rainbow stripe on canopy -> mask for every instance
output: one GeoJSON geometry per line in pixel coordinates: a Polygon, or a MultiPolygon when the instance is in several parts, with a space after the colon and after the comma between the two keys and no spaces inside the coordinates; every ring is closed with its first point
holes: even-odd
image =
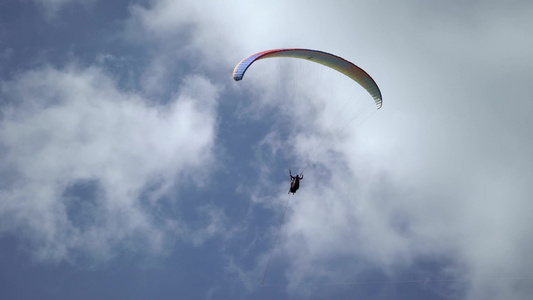
{"type": "Polygon", "coordinates": [[[326,52],[308,49],[295,49],[279,49],[269,50],[257,53],[243,59],[235,68],[233,72],[233,77],[235,81],[243,80],[242,79],[247,69],[256,61],[262,59],[276,57],[286,57],[303,59],[315,62],[336,70],[342,73],[355,81],[368,91],[373,98],[378,109],[382,107],[382,95],[376,83],[368,73],[351,62],[340,57],[326,52]]]}

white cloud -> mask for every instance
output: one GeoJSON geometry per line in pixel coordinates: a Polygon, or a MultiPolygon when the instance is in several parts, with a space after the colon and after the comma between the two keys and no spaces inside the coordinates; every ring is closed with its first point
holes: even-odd
{"type": "MultiPolygon", "coordinates": [[[[191,57],[199,70],[227,69],[228,81],[234,65],[245,56],[260,50],[282,47],[307,47],[325,50],[348,58],[368,71],[378,81],[384,96],[384,107],[353,134],[350,129],[334,136],[338,108],[328,109],[340,94],[326,93],[302,82],[267,82],[276,86],[261,86],[264,82],[250,77],[235,87],[260,99],[252,107],[259,113],[251,117],[264,117],[263,111],[273,112],[289,126],[293,139],[287,142],[279,132],[270,133],[257,148],[263,185],[270,184],[272,153],[314,162],[306,164],[306,176],[289,212],[279,247],[293,262],[286,271],[290,283],[308,280],[362,280],[358,275],[376,267],[394,279],[421,260],[446,261],[449,265],[432,273],[466,280],[466,294],[469,299],[527,298],[531,291],[509,278],[523,278],[532,267],[523,258],[533,250],[533,240],[528,219],[533,171],[530,156],[533,147],[528,130],[531,126],[531,40],[528,35],[533,25],[529,17],[530,3],[500,4],[496,2],[440,4],[414,0],[400,3],[341,1],[333,5],[316,1],[273,1],[258,3],[247,1],[150,1],[146,6],[132,5],[127,35],[132,39],[153,42],[156,54],[142,82],[144,91],[151,94],[167,82],[178,57],[191,57]]],[[[5,114],[2,123],[2,172],[8,175],[3,193],[12,197],[2,205],[2,230],[38,234],[43,242],[38,248],[46,256],[63,257],[89,236],[95,251],[109,252],[115,241],[136,233],[157,247],[166,232],[157,228],[148,213],[138,206],[138,195],[154,175],[167,182],[184,174],[187,166],[200,167],[211,154],[214,127],[213,112],[217,89],[202,78],[189,78],[179,97],[167,107],[149,107],[137,96],[119,91],[97,70],[59,70],[47,69],[24,75],[3,87],[7,95],[23,95],[25,99],[51,99],[60,103],[36,105],[26,101],[5,114]],[[96,179],[103,195],[104,224],[82,233],[70,224],[59,194],[75,180],[96,179]],[[202,108],[194,101],[209,99],[202,108]]],[[[223,212],[211,207],[206,213],[210,225],[198,231],[198,243],[221,233],[216,226],[225,222],[223,212]]],[[[251,192],[255,202],[282,209],[286,186],[265,194],[251,192]]],[[[231,269],[241,273],[234,260],[231,269]]]]}
{"type": "MultiPolygon", "coordinates": [[[[533,146],[526,128],[531,128],[530,50],[532,46],[527,34],[533,23],[525,12],[530,11],[530,4],[514,1],[512,5],[500,5],[496,2],[440,6],[420,1],[399,4],[346,2],[330,5],[313,2],[270,2],[262,4],[212,2],[201,9],[195,4],[160,0],[148,8],[135,7],[133,14],[157,35],[166,36],[186,25],[193,29],[192,46],[206,56],[233,63],[255,51],[286,46],[318,48],[336,53],[356,62],[369,71],[381,86],[384,97],[384,107],[353,135],[339,136],[320,150],[332,150],[336,156],[315,154],[313,158],[325,164],[310,168],[284,227],[286,237],[279,246],[294,262],[288,270],[289,282],[324,277],[336,280],[353,279],[367,268],[380,268],[393,278],[411,268],[420,260],[448,261],[448,267],[435,271],[437,277],[451,274],[466,281],[464,294],[470,299],[524,298],[532,292],[522,285],[513,290],[513,277],[523,278],[531,267],[524,259],[533,248],[533,240],[527,214],[531,209],[530,199],[533,176],[530,154],[533,146]],[[344,258],[345,268],[331,269],[337,257],[344,258]],[[492,287],[490,296],[482,291],[488,286],[492,287]]],[[[291,132],[297,144],[281,140],[282,135],[271,133],[260,147],[271,147],[274,153],[280,149],[293,149],[304,159],[312,149],[313,138],[324,141],[324,135],[312,136],[317,132],[327,132],[325,125],[331,123],[310,120],[309,109],[295,102],[319,92],[309,88],[306,93],[293,89],[289,84],[279,88],[292,94],[289,100],[266,94],[258,108],[270,109],[277,106],[282,116],[287,106],[295,109],[289,112],[296,130],[291,132]],[[306,124],[308,130],[300,131],[296,124],[306,124]]],[[[246,83],[255,88],[262,82],[251,80],[246,83]]],[[[268,161],[264,161],[264,173],[270,172],[268,161]]],[[[310,112],[321,114],[320,102],[318,109],[310,112]]],[[[265,197],[276,198],[277,193],[265,197]]]]}
{"type": "MultiPolygon", "coordinates": [[[[14,234],[26,241],[41,260],[75,260],[78,255],[85,255],[97,261],[109,258],[121,247],[127,247],[132,251],[152,253],[164,252],[166,243],[174,239],[175,230],[169,221],[154,214],[159,197],[181,181],[199,182],[195,171],[213,163],[213,149],[216,130],[215,110],[219,89],[203,77],[189,76],[184,79],[174,98],[167,105],[150,105],[134,93],[119,90],[112,79],[99,69],[70,67],[60,70],[49,67],[25,72],[12,81],[2,83],[2,98],[12,104],[3,106],[0,127],[1,171],[4,181],[0,190],[0,231],[4,234],[14,234]]],[[[202,171],[204,177],[210,176],[202,171]]]]}

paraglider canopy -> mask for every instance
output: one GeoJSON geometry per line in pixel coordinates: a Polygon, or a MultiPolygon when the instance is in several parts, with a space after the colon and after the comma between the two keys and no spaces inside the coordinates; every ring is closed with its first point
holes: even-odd
{"type": "Polygon", "coordinates": [[[257,53],[243,59],[235,68],[233,74],[234,81],[242,80],[247,69],[256,61],[262,59],[274,57],[288,57],[304,59],[318,63],[336,70],[342,73],[355,81],[368,91],[368,92],[373,98],[378,109],[382,107],[382,98],[381,93],[376,83],[368,73],[351,62],[340,57],[326,52],[316,50],[291,48],[293,49],[279,49],[269,50],[257,53]]]}

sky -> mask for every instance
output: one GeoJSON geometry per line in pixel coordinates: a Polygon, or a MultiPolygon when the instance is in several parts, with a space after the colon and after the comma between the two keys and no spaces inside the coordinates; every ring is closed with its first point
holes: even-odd
{"type": "Polygon", "coordinates": [[[533,235],[532,231],[533,123],[533,39],[532,1],[332,1],[44,0],[4,0],[0,2],[0,283],[1,299],[531,299],[533,295],[533,235]],[[239,61],[255,52],[280,48],[309,48],[336,54],[363,68],[375,79],[383,94],[383,108],[376,110],[371,97],[357,84],[319,64],[293,59],[267,59],[252,65],[241,82],[232,80],[232,70],[239,61]],[[288,169],[305,175],[298,192],[290,197],[288,169]]]}

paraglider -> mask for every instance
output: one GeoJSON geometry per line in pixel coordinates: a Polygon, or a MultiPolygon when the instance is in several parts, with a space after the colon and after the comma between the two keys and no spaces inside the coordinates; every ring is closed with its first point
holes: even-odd
{"type": "MultiPolygon", "coordinates": [[[[323,51],[307,49],[289,48],[291,49],[277,49],[262,51],[249,56],[240,61],[235,67],[233,73],[233,78],[236,82],[242,80],[245,74],[251,65],[258,60],[269,58],[283,57],[288,58],[296,58],[306,60],[317,63],[330,68],[341,73],[356,82],[368,92],[374,100],[375,105],[379,110],[382,106],[382,97],[381,92],[376,83],[370,75],[362,69],[346,59],[340,57],[323,51]]],[[[294,176],[289,168],[291,183],[282,217],[278,227],[277,233],[268,260],[261,285],[264,284],[269,267],[288,206],[291,192],[293,194],[297,192],[300,186],[300,181],[303,180],[303,172],[294,176]]],[[[351,117],[343,127],[344,129],[355,117],[351,117]]],[[[309,157],[308,161],[313,161],[309,157]]],[[[368,105],[372,106],[371,101],[368,105]]],[[[315,146],[314,152],[317,151],[315,146]]],[[[280,76],[283,81],[283,76],[280,76]]],[[[304,76],[307,74],[300,74],[304,76]]]]}
{"type": "MultiPolygon", "coordinates": [[[[382,97],[381,92],[376,83],[370,75],[362,69],[351,62],[338,56],[325,52],[317,50],[293,48],[287,49],[276,49],[259,52],[245,58],[236,65],[233,72],[233,78],[236,82],[242,80],[247,70],[255,61],[268,58],[282,57],[303,59],[320,64],[335,70],[345,75],[363,87],[372,97],[378,110],[382,107],[382,97]]],[[[289,192],[294,194],[299,188],[299,183],[303,178],[303,174],[294,176],[289,171],[291,178],[291,186],[289,192]]]]}
{"type": "Polygon", "coordinates": [[[289,168],[289,172],[291,180],[291,185],[288,194],[291,193],[294,195],[299,188],[300,180],[303,180],[303,173],[302,173],[299,175],[293,176],[290,169],[289,168]]]}

